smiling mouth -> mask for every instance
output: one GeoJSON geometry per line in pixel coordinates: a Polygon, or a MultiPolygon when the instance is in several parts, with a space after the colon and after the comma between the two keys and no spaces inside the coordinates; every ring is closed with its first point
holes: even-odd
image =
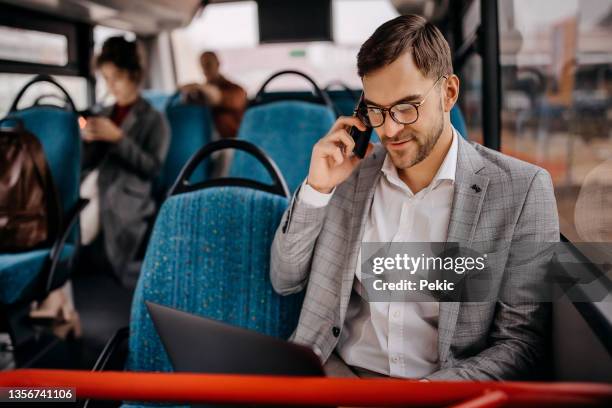
{"type": "Polygon", "coordinates": [[[398,148],[404,146],[409,142],[413,140],[413,138],[408,138],[410,139],[405,139],[400,141],[392,142],[388,142],[387,145],[393,148],[398,148]]]}

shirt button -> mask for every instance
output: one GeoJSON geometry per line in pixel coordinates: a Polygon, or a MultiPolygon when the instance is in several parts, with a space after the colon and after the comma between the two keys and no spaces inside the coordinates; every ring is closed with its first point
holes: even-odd
{"type": "Polygon", "coordinates": [[[397,311],[394,311],[392,315],[393,315],[393,317],[397,319],[397,317],[398,319],[400,315],[399,311],[395,310],[397,311]]]}
{"type": "Polygon", "coordinates": [[[399,360],[398,356],[394,356],[393,358],[392,356],[392,362],[396,364],[397,364],[399,360]]]}
{"type": "Polygon", "coordinates": [[[335,325],[332,329],[332,333],[335,338],[339,337],[340,331],[341,330],[337,327],[335,325]]]}

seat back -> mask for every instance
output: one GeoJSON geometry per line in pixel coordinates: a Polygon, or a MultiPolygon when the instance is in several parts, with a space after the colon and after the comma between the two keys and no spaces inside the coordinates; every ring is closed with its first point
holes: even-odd
{"type": "MultiPolygon", "coordinates": [[[[142,92],[142,96],[157,110],[164,114],[170,127],[171,139],[166,159],[160,172],[154,183],[154,194],[159,201],[163,200],[168,190],[175,181],[181,170],[190,158],[201,148],[211,141],[213,132],[213,122],[210,109],[202,105],[181,103],[180,93],[176,92],[172,94],[154,90],[147,90],[142,92]]],[[[208,176],[208,163],[202,163],[194,173],[193,178],[198,181],[205,180],[208,176]]]]}
{"type": "Polygon", "coordinates": [[[333,112],[335,116],[340,116],[340,112],[334,104],[327,92],[321,89],[313,78],[303,72],[294,70],[282,70],[273,74],[265,80],[253,99],[250,101],[249,106],[252,107],[273,102],[293,100],[321,104],[325,105],[333,112]],[[311,92],[299,91],[291,91],[269,92],[267,89],[270,84],[278,79],[286,76],[296,76],[301,78],[307,82],[311,88],[311,92]]]}
{"type": "Polygon", "coordinates": [[[62,209],[66,215],[69,210],[74,208],[79,196],[80,162],[81,158],[80,137],[76,113],[58,108],[47,106],[42,107],[33,107],[10,113],[10,116],[21,118],[25,127],[38,138],[43,148],[53,179],[58,191],[62,209]]]}
{"type": "Polygon", "coordinates": [[[356,105],[358,100],[358,95],[356,100],[354,99],[351,94],[343,90],[327,90],[328,94],[337,108],[343,116],[352,116],[356,105]]]}
{"type": "MultiPolygon", "coordinates": [[[[49,76],[37,76],[25,85],[14,100],[8,116],[19,118],[26,129],[37,137],[42,146],[57,193],[59,203],[65,224],[79,199],[81,155],[81,144],[76,112],[70,96],[49,76]],[[35,104],[22,110],[18,108],[19,101],[29,87],[39,82],[49,82],[57,86],[65,97],[66,107],[35,104]]],[[[38,296],[38,278],[44,267],[49,267],[47,262],[50,248],[14,254],[4,254],[0,261],[1,285],[5,290],[0,292],[0,303],[10,303],[29,299],[33,296],[38,296]]],[[[70,271],[70,264],[78,238],[78,223],[77,221],[67,235],[66,244],[61,249],[52,282],[53,286],[64,282],[70,271]]]]}
{"type": "MultiPolygon", "coordinates": [[[[71,97],[63,87],[51,77],[47,75],[38,75],[26,83],[16,96],[9,110],[9,116],[20,118],[25,128],[36,136],[42,145],[45,156],[51,171],[52,178],[57,189],[61,208],[65,217],[74,209],[79,198],[81,157],[81,147],[80,134],[76,109],[71,97]],[[19,103],[29,88],[42,82],[49,83],[55,86],[61,94],[58,98],[57,94],[46,94],[37,98],[32,106],[23,109],[19,109],[19,103]],[[62,102],[65,106],[48,105],[42,104],[42,100],[50,97],[62,102]]],[[[68,242],[75,242],[77,235],[77,229],[73,228],[73,232],[68,238],[68,242]]]]}
{"type": "Polygon", "coordinates": [[[457,103],[455,104],[450,113],[450,118],[451,122],[454,127],[464,139],[469,140],[467,128],[465,120],[461,110],[457,103]]]}
{"type": "Polygon", "coordinates": [[[171,93],[163,92],[163,91],[148,89],[150,90],[143,90],[141,94],[144,99],[148,102],[158,111],[163,113],[165,110],[167,104],[172,95],[171,93]]]}
{"type": "MultiPolygon", "coordinates": [[[[292,193],[307,176],[312,149],[315,143],[328,132],[335,120],[333,112],[325,106],[301,101],[282,101],[254,107],[247,110],[242,122],[238,135],[239,139],[248,141],[256,145],[269,155],[277,165],[286,181],[292,193]]],[[[241,152],[236,153],[229,172],[231,176],[245,176],[261,181],[268,181],[269,177],[261,167],[257,165],[253,158],[241,152]]]]}
{"type": "MultiPolygon", "coordinates": [[[[280,338],[287,338],[295,327],[301,305],[302,295],[282,297],[274,292],[269,279],[269,256],[274,233],[288,204],[287,196],[238,185],[224,186],[209,184],[207,188],[184,191],[170,197],[164,203],[157,218],[133,300],[130,328],[129,353],[126,369],[137,371],[172,371],[170,363],[146,309],[144,301],[150,301],[253,330],[280,338]]],[[[185,168],[194,168],[192,161],[185,168]]],[[[184,175],[182,171],[177,186],[184,175]]]]}
{"type": "MultiPolygon", "coordinates": [[[[190,158],[200,149],[212,140],[213,123],[210,111],[207,107],[200,105],[178,104],[166,106],[165,112],[171,131],[171,140],[166,159],[159,175],[155,182],[155,195],[162,198],[175,181],[181,170],[190,158]]],[[[200,181],[208,178],[208,166],[205,161],[197,168],[192,176],[193,180],[200,181]]]]}
{"type": "Polygon", "coordinates": [[[336,80],[329,83],[324,89],[327,93],[341,115],[346,116],[352,116],[356,105],[359,101],[360,97],[360,93],[352,89],[342,81],[336,80]]]}

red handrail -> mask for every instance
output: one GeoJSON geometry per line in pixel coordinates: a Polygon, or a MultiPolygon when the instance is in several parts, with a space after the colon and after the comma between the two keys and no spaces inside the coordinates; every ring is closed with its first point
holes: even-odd
{"type": "Polygon", "coordinates": [[[509,400],[509,396],[504,392],[500,390],[486,390],[483,394],[475,398],[450,407],[448,408],[495,408],[504,406],[509,400]]]}
{"type": "MultiPolygon", "coordinates": [[[[141,401],[277,404],[281,405],[382,406],[446,406],[481,397],[486,391],[493,392],[499,391],[507,395],[508,400],[503,406],[612,406],[612,384],[574,383],[481,382],[421,382],[399,379],[365,379],[236,375],[214,374],[109,372],[21,369],[0,373],[0,387],[74,387],[78,398],[141,401]]],[[[499,398],[501,393],[490,395],[499,398]]]]}

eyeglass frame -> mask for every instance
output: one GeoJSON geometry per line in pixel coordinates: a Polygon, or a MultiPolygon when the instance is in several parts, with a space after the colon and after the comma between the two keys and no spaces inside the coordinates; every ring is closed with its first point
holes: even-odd
{"type": "Polygon", "coordinates": [[[377,128],[383,126],[387,116],[386,111],[395,123],[402,125],[409,125],[414,123],[418,121],[419,117],[419,110],[418,108],[422,106],[431,92],[442,78],[448,79],[448,76],[442,75],[436,80],[430,89],[426,92],[424,96],[420,101],[416,102],[401,102],[394,104],[388,108],[378,107],[380,106],[369,106],[365,104],[362,99],[362,104],[359,104],[354,111],[355,115],[362,119],[359,110],[365,105],[366,111],[367,125],[372,128],[377,128]],[[401,122],[397,120],[391,110],[398,105],[402,105],[405,104],[412,105],[415,109],[417,114],[415,120],[411,122],[401,122]],[[383,119],[380,125],[372,126],[371,122],[368,117],[367,110],[369,107],[373,107],[380,110],[383,116],[383,119]]]}

